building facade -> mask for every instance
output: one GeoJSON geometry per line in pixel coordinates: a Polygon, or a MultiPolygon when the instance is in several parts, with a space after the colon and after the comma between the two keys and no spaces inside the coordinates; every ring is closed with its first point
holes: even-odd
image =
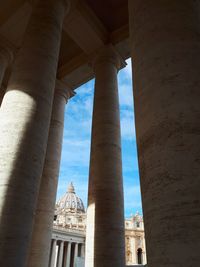
{"type": "MultiPolygon", "coordinates": [[[[87,220],[86,219],[86,212],[82,200],[76,195],[74,186],[71,182],[68,187],[67,192],[60,198],[56,204],[51,245],[51,250],[49,262],[49,267],[83,267],[85,262],[85,249],[86,227],[87,220]]],[[[125,236],[126,258],[126,266],[142,264],[146,264],[146,249],[145,244],[144,225],[143,218],[138,212],[134,215],[131,215],[130,218],[125,219],[125,236]]]]}
{"type": "Polygon", "coordinates": [[[143,264],[143,265],[147,263],[146,251],[145,236],[144,227],[143,216],[141,215],[137,212],[135,215],[131,215],[130,218],[126,218],[125,221],[125,237],[126,257],[126,265],[128,266],[130,265],[143,264]]]}

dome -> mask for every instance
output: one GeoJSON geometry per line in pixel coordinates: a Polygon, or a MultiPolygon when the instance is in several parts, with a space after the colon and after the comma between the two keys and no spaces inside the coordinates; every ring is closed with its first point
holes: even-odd
{"type": "Polygon", "coordinates": [[[74,186],[73,186],[72,182],[71,182],[68,187],[67,191],[63,197],[58,201],[56,206],[57,214],[61,212],[68,213],[85,213],[85,210],[84,205],[81,199],[76,195],[74,186]]]}

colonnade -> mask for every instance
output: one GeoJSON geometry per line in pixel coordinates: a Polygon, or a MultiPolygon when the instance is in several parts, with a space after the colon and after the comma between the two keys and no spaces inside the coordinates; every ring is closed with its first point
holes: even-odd
{"type": "MultiPolygon", "coordinates": [[[[200,255],[197,249],[200,245],[199,209],[200,199],[199,189],[200,127],[199,121],[200,115],[199,94],[200,76],[200,30],[198,1],[164,1],[145,1],[129,0],[130,32],[130,47],[133,66],[135,115],[138,152],[149,267],[182,267],[187,263],[194,267],[199,265],[200,255]]],[[[9,81],[0,110],[0,266],[13,267],[38,266],[47,267],[50,248],[51,230],[59,167],[64,117],[64,106],[73,93],[70,89],[56,84],[56,76],[63,20],[69,9],[67,0],[43,0],[36,3],[25,35],[23,45],[15,56],[9,81]]],[[[95,90],[90,167],[87,227],[86,256],[86,267],[124,267],[125,263],[123,190],[122,175],[119,108],[117,82],[117,71],[124,66],[123,60],[111,44],[97,50],[92,59],[95,78],[95,90]]],[[[65,255],[67,267],[70,250],[63,241],[54,240],[51,247],[51,263],[61,267],[65,255]],[[56,247],[59,251],[56,257],[56,247]]],[[[5,49],[0,49],[0,83],[2,82],[6,69],[12,61],[12,54],[5,49]]],[[[78,248],[75,244],[74,254],[77,255],[78,248]]]]}
{"type": "Polygon", "coordinates": [[[56,239],[52,239],[51,242],[51,247],[49,261],[49,267],[73,267],[77,266],[74,264],[77,262],[77,258],[81,258],[83,261],[85,250],[84,252],[85,246],[85,244],[83,243],[79,243],[62,240],[56,239]]]}

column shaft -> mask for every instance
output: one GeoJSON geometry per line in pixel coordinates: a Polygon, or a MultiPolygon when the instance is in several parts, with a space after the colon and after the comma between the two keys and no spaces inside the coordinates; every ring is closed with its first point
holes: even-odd
{"type": "Polygon", "coordinates": [[[199,70],[200,66],[200,34],[199,1],[161,1],[157,0],[145,1],[129,0],[130,28],[131,41],[130,41],[133,66],[135,111],[137,141],[144,216],[147,248],[147,259],[148,267],[167,267],[198,266],[200,261],[200,254],[198,249],[200,245],[200,215],[199,211],[200,201],[199,189],[200,185],[200,151],[199,147],[200,141],[200,92],[199,88],[200,80],[199,70]]]}
{"type": "Polygon", "coordinates": [[[7,48],[3,47],[0,46],[0,87],[1,87],[5,72],[7,68],[11,62],[13,58],[12,52],[7,48]]]}
{"type": "Polygon", "coordinates": [[[55,208],[55,204],[59,171],[62,145],[64,122],[64,114],[66,102],[71,95],[72,95],[72,91],[66,89],[64,85],[60,83],[57,83],[55,92],[50,126],[49,133],[46,155],[40,187],[39,196],[37,202],[37,206],[34,225],[28,265],[29,267],[42,266],[44,267],[48,265],[48,261],[50,248],[50,243],[52,232],[52,227],[55,208]]]}
{"type": "Polygon", "coordinates": [[[81,244],[81,257],[84,258],[85,256],[85,244],[83,244],[85,243],[81,244]]]}
{"type": "Polygon", "coordinates": [[[71,242],[68,242],[67,251],[66,262],[66,266],[64,267],[70,267],[71,255],[71,242]]]}
{"type": "Polygon", "coordinates": [[[92,129],[92,138],[90,162],[89,187],[87,218],[86,251],[86,267],[120,267],[125,266],[124,222],[123,188],[121,154],[120,125],[117,77],[117,73],[119,65],[118,56],[112,51],[111,47],[107,47],[97,58],[94,63],[95,77],[95,90],[92,129]]]}
{"type": "Polygon", "coordinates": [[[62,241],[61,241],[59,249],[58,258],[58,265],[56,266],[61,267],[62,267],[63,259],[64,246],[64,242],[62,241]]]}
{"type": "Polygon", "coordinates": [[[2,84],[6,70],[13,59],[13,55],[11,51],[10,52],[9,48],[1,47],[1,44],[0,46],[0,105],[1,107],[1,103],[5,92],[5,88],[2,85],[2,84]]]}
{"type": "Polygon", "coordinates": [[[49,267],[55,267],[56,252],[56,250],[57,240],[53,239],[55,240],[52,240],[52,246],[50,258],[49,265],[49,267]]]}
{"type": "Polygon", "coordinates": [[[18,266],[22,267],[25,266],[27,259],[27,254],[30,243],[33,221],[33,216],[39,189],[40,178],[42,174],[43,165],[45,156],[53,99],[59,51],[65,9],[63,1],[39,1],[32,14],[24,40],[23,46],[17,55],[7,90],[2,103],[0,111],[0,178],[0,197],[1,201],[0,208],[0,266],[14,267],[18,266]]]}
{"type": "Polygon", "coordinates": [[[73,267],[77,266],[74,264],[76,263],[76,259],[78,256],[78,243],[75,243],[74,252],[73,266],[73,267]]]}

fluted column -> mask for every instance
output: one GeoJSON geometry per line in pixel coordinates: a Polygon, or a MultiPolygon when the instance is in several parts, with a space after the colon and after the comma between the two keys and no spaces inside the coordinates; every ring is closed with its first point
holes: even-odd
{"type": "Polygon", "coordinates": [[[46,155],[40,187],[39,196],[37,202],[37,206],[31,244],[29,257],[28,264],[29,267],[42,266],[44,267],[48,265],[48,261],[50,248],[50,243],[52,232],[52,228],[55,206],[57,187],[59,173],[60,161],[62,146],[64,123],[64,115],[66,103],[70,97],[74,95],[73,91],[67,88],[64,84],[57,80],[56,87],[54,97],[53,107],[52,111],[46,155]]]}
{"type": "Polygon", "coordinates": [[[124,220],[124,207],[123,190],[122,171],[120,129],[119,106],[118,94],[117,73],[119,68],[124,64],[120,56],[117,54],[112,46],[108,46],[98,53],[94,61],[95,83],[95,89],[93,115],[92,130],[92,136],[90,162],[89,187],[87,218],[86,251],[86,267],[120,267],[125,266],[124,220]]]}
{"type": "Polygon", "coordinates": [[[52,242],[51,255],[50,256],[49,267],[55,267],[56,253],[57,240],[55,239],[53,239],[52,242]]]}
{"type": "Polygon", "coordinates": [[[66,263],[66,266],[64,267],[70,267],[71,255],[71,242],[68,242],[67,249],[66,263]]]}
{"type": "MultiPolygon", "coordinates": [[[[13,55],[12,50],[0,44],[0,107],[5,91],[3,86],[2,88],[2,84],[3,80],[6,70],[13,60],[13,55]]],[[[1,38],[0,41],[1,43],[1,38]]]]}
{"type": "Polygon", "coordinates": [[[73,266],[74,267],[76,267],[75,262],[76,264],[76,259],[78,256],[78,243],[75,243],[74,252],[73,266]]]}
{"type": "Polygon", "coordinates": [[[66,8],[64,0],[55,1],[39,0],[33,10],[32,15],[24,39],[23,45],[16,58],[8,85],[7,91],[3,99],[0,111],[0,197],[0,266],[15,267],[24,267],[27,260],[27,254],[31,239],[31,235],[33,223],[33,216],[39,189],[40,178],[42,174],[43,166],[47,144],[49,126],[50,122],[58,59],[63,22],[66,8]]]}
{"type": "Polygon", "coordinates": [[[130,30],[130,43],[133,66],[133,73],[137,144],[138,148],[140,174],[147,248],[147,259],[148,267],[169,267],[198,266],[200,261],[199,249],[200,245],[200,195],[199,191],[200,185],[200,104],[200,30],[199,1],[161,1],[157,0],[147,1],[129,0],[130,30]]]}
{"type": "Polygon", "coordinates": [[[58,258],[58,265],[56,266],[61,267],[62,267],[63,259],[64,246],[64,242],[62,241],[61,241],[59,249],[58,258]]]}

